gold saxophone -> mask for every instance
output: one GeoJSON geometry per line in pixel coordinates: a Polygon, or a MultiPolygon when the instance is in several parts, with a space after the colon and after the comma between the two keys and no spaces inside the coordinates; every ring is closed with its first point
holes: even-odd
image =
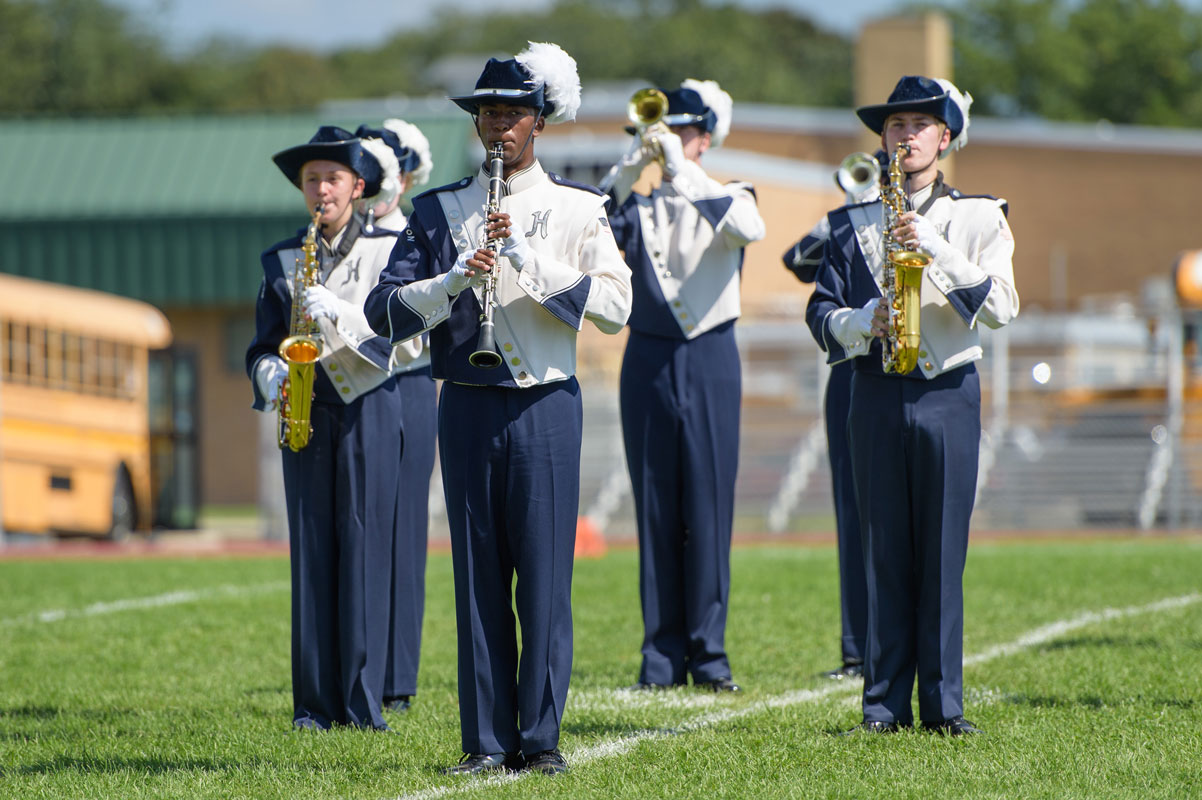
{"type": "Polygon", "coordinates": [[[888,181],[883,188],[884,234],[885,262],[882,272],[882,288],[889,314],[888,329],[882,341],[882,360],[884,372],[906,374],[914,369],[919,359],[921,290],[924,271],[931,261],[930,256],[918,251],[906,249],[900,242],[893,241],[892,231],[897,225],[900,217],[906,210],[907,199],[903,183],[905,177],[901,165],[902,158],[910,152],[909,144],[899,143],[892,157],[888,172],[888,181]]]}
{"type": "Polygon", "coordinates": [[[310,417],[314,388],[315,368],[323,348],[318,324],[307,316],[304,300],[305,290],[318,283],[317,237],[322,205],[317,203],[302,246],[303,259],[297,258],[293,277],[291,317],[289,335],[281,344],[278,352],[289,368],[280,393],[278,442],[281,449],[288,447],[295,453],[308,445],[312,429],[310,417]]]}

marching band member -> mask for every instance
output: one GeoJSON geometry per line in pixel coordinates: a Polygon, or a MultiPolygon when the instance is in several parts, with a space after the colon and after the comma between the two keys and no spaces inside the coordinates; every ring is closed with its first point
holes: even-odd
{"type": "MultiPolygon", "coordinates": [[[[847,411],[850,399],[851,361],[831,365],[825,392],[824,414],[836,524],[838,565],[840,582],[841,638],[842,665],[822,674],[834,680],[862,677],[867,621],[867,591],[851,464],[846,437],[847,411]]],[[[830,234],[829,219],[825,214],[808,234],[791,247],[782,257],[783,264],[803,283],[813,283],[822,260],[823,247],[830,234]]],[[[836,175],[836,182],[844,191],[847,205],[869,202],[880,197],[879,182],[856,185],[842,168],[836,175]]],[[[882,150],[875,154],[878,162],[885,156],[882,150]]]]}
{"type": "MultiPolygon", "coordinates": [[[[388,638],[388,657],[383,698],[384,708],[407,711],[416,692],[424,607],[428,536],[429,486],[436,453],[436,386],[431,376],[429,355],[420,336],[395,346],[394,370],[401,399],[401,448],[396,523],[394,527],[391,615],[388,638]]],[[[400,207],[401,196],[410,188],[426,184],[433,166],[428,141],[417,127],[400,119],[387,119],[380,129],[361,125],[356,133],[382,164],[389,192],[381,191],[380,199],[370,210],[375,228],[399,232],[404,230],[407,221],[400,207]]]]}
{"type": "Polygon", "coordinates": [[[890,732],[913,724],[911,694],[917,677],[919,713],[924,728],[955,736],[980,732],[963,716],[963,572],[976,485],[980,429],[980,388],[975,362],[982,356],[978,325],[999,328],[1013,319],[1020,308],[1012,273],[1013,238],[1005,216],[1005,203],[992,197],[964,195],[944,183],[936,161],[965,144],[970,99],[948,81],[905,75],[885,103],[861,107],[856,112],[892,155],[903,142],[910,148],[900,163],[907,183],[908,207],[889,234],[895,244],[930,255],[921,286],[921,337],[916,368],[905,375],[883,370],[880,340],[889,325],[880,283],[885,251],[882,201],[840,208],[829,215],[830,233],[807,313],[807,323],[834,363],[853,360],[848,435],[865,559],[869,606],[861,723],[850,731],[890,732]]]}
{"type": "Polygon", "coordinates": [[[369,328],[361,307],[396,241],[396,234],[367,235],[353,205],[359,198],[378,193],[382,178],[379,164],[349,131],[325,125],[307,142],[272,156],[284,176],[301,190],[308,208],[321,207],[317,243],[318,281],[307,288],[293,276],[304,259],[301,234],[270,247],[260,258],[264,275],[256,306],[256,333],[245,358],[258,411],[276,407],[288,369],[276,351],[289,334],[293,303],[302,303],[307,317],[316,320],[325,346],[313,379],[312,432],[308,444],[299,450],[281,449],[291,551],[293,723],[300,729],[327,729],[336,723],[387,730],[381,711],[386,652],[388,615],[377,611],[388,606],[393,520],[397,495],[395,464],[402,442],[396,421],[401,401],[392,372],[392,346],[369,328]]]}
{"type": "Polygon", "coordinates": [[[630,151],[611,172],[610,224],[633,274],[634,299],[620,380],[620,406],[626,455],[636,507],[640,558],[640,589],[644,625],[643,658],[636,690],[684,685],[690,673],[695,685],[717,691],[737,691],[725,647],[741,393],[740,361],[733,328],[740,313],[740,273],[745,245],[763,238],[766,230],[749,183],[721,184],[701,167],[702,154],[722,143],[730,129],[732,98],[712,81],[687,80],[665,94],[669,103],[663,121],[670,129],[646,146],[637,135],[630,151]],[[663,181],[648,197],[632,192],[632,187],[656,151],[663,154],[663,181]]]}
{"type": "Polygon", "coordinates": [[[582,407],[575,371],[575,335],[587,319],[605,333],[619,333],[630,312],[630,274],[614,242],[600,193],[543,171],[533,149],[545,125],[572,120],[579,105],[580,88],[574,60],[554,44],[533,44],[513,59],[489,59],[471,94],[451,99],[472,117],[486,154],[496,142],[503,144],[503,182],[498,213],[484,217],[489,191],[489,162],[473,177],[419,195],[388,266],[366,303],[367,317],[376,331],[399,343],[429,330],[433,374],[444,381],[439,406],[439,449],[452,543],[457,615],[460,714],[464,759],[446,772],[460,774],[520,768],[554,775],[568,768],[557,747],[572,663],[571,575],[578,508],[582,407]],[[470,357],[480,342],[482,299],[495,296],[495,369],[475,365],[470,357]],[[519,660],[512,607],[515,603],[522,637],[519,660]],[[495,257],[485,239],[486,228],[498,243],[495,257]],[[495,293],[481,285],[495,269],[495,293]]]}

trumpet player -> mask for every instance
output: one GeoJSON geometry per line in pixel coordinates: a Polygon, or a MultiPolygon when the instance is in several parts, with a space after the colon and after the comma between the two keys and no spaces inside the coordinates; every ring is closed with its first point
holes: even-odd
{"type": "Polygon", "coordinates": [[[533,43],[513,59],[489,59],[471,93],[450,98],[471,116],[485,153],[501,149],[476,175],[416,196],[407,225],[377,286],[367,298],[366,314],[374,330],[400,343],[429,330],[433,375],[444,380],[439,405],[439,448],[453,556],[458,644],[459,705],[464,758],[447,773],[464,774],[520,769],[554,775],[568,769],[558,745],[572,662],[571,578],[579,493],[582,403],[575,371],[575,336],[587,320],[606,333],[619,333],[630,312],[630,277],[606,220],[603,195],[542,170],[534,146],[546,125],[574,120],[581,94],[574,60],[555,44],[533,43]],[[485,312],[495,325],[495,357],[479,361],[485,312]],[[515,605],[521,634],[520,659],[513,610],[515,605]],[[494,199],[499,210],[484,217],[494,199]]]}
{"type": "Polygon", "coordinates": [[[304,231],[267,249],[261,256],[263,278],[256,305],[256,333],[245,358],[254,393],[254,408],[264,411],[277,405],[288,369],[276,351],[289,332],[294,304],[319,327],[324,349],[312,380],[311,436],[300,450],[281,449],[291,558],[291,648],[294,727],[324,730],[336,725],[387,730],[381,707],[385,673],[393,523],[397,494],[395,461],[402,444],[396,420],[401,412],[392,345],[370,329],[362,311],[363,300],[374,286],[396,240],[396,233],[367,234],[354,205],[364,197],[380,194],[384,176],[377,158],[349,130],[323,125],[308,142],[276,153],[272,158],[286,178],[299,189],[309,210],[316,209],[315,280],[308,285],[294,277],[306,257],[300,250],[304,231]]]}
{"type": "Polygon", "coordinates": [[[1020,309],[1011,267],[1014,243],[1001,199],[963,194],[944,183],[937,160],[965,145],[971,98],[948,81],[904,75],[885,103],[860,107],[856,112],[898,167],[884,188],[891,199],[901,194],[906,206],[890,230],[884,223],[894,215],[882,200],[841,208],[829,214],[829,234],[806,316],[812,332],[833,363],[853,362],[847,429],[867,581],[867,625],[861,723],[848,732],[885,733],[913,725],[912,694],[916,683],[922,728],[951,736],[981,732],[964,717],[962,677],[963,607],[962,579],[976,485],[980,431],[980,388],[975,362],[982,357],[978,327],[999,328],[1012,320],[1020,309]],[[894,334],[882,294],[887,252],[896,247],[925,257],[918,305],[905,313],[922,318],[913,371],[890,371],[882,359],[882,338],[894,334]]]}
{"type": "MultiPolygon", "coordinates": [[[[840,649],[842,658],[840,666],[824,673],[825,677],[836,680],[862,678],[867,622],[867,592],[859,524],[855,501],[854,485],[846,433],[852,371],[850,361],[844,361],[831,366],[825,390],[824,413],[835,515],[840,593],[841,629],[840,649]]],[[[888,162],[882,149],[873,155],[855,154],[846,158],[835,175],[835,182],[845,193],[845,206],[869,202],[880,198],[880,177],[888,162]]],[[[814,283],[822,258],[823,249],[830,234],[829,217],[824,215],[809,233],[791,247],[782,257],[785,267],[804,283],[814,283]]]]}
{"type": "MultiPolygon", "coordinates": [[[[436,453],[436,387],[431,375],[429,354],[421,336],[395,346],[394,370],[401,399],[400,427],[403,444],[399,457],[397,510],[393,533],[393,557],[387,663],[383,701],[385,709],[407,711],[416,693],[424,606],[428,537],[429,486],[436,453]]],[[[406,218],[400,207],[402,197],[408,189],[427,184],[433,166],[428,140],[416,125],[395,118],[385,120],[381,128],[360,125],[355,134],[376,154],[385,172],[384,183],[389,186],[366,211],[368,223],[376,228],[399,232],[406,227],[406,218]]]]}
{"type": "Polygon", "coordinates": [[[685,80],[680,87],[666,92],[665,128],[650,141],[637,135],[624,159],[612,171],[610,223],[633,273],[634,298],[620,380],[620,408],[626,457],[635,502],[640,552],[640,591],[644,629],[641,669],[633,688],[643,690],[685,685],[690,677],[697,687],[719,692],[738,692],[725,646],[741,395],[741,367],[733,329],[740,312],[740,277],[744,248],[766,234],[751,185],[741,182],[724,184],[707,175],[700,162],[705,152],[722,144],[731,126],[732,100],[714,81],[685,80]],[[662,159],[662,183],[647,197],[631,189],[650,160],[662,159]]]}

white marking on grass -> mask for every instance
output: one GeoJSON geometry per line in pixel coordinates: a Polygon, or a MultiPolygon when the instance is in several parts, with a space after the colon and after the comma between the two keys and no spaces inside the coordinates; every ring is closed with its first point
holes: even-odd
{"type": "MultiPolygon", "coordinates": [[[[860,694],[860,682],[846,682],[812,690],[795,690],[738,708],[717,709],[671,727],[639,731],[575,750],[567,754],[570,763],[577,766],[628,752],[641,742],[678,735],[728,722],[765,711],[820,701],[839,694],[860,694]]],[[[1161,600],[1145,605],[1086,612],[1072,618],[1051,623],[1026,633],[1011,642],[992,647],[981,653],[963,658],[965,667],[975,665],[1037,647],[1069,632],[1094,624],[1108,622],[1127,617],[1187,607],[1202,600],[1202,594],[1195,593],[1161,600]]],[[[465,779],[460,783],[435,787],[400,796],[395,800],[428,800],[509,783],[527,777],[522,773],[505,773],[465,779]]],[[[588,705],[605,711],[611,707],[632,705],[627,698],[640,693],[619,689],[573,693],[571,703],[597,698],[603,701],[596,706],[588,705]]],[[[669,691],[653,693],[656,700],[678,693],[669,691]]],[[[703,703],[681,703],[681,707],[695,707],[703,703]]],[[[712,696],[700,695],[712,701],[712,696]]]]}
{"type": "Polygon", "coordinates": [[[176,591],[158,595],[94,603],[79,609],[49,609],[18,617],[0,619],[0,625],[5,627],[33,623],[50,623],[128,611],[150,609],[196,602],[222,597],[241,597],[290,590],[290,582],[274,582],[252,586],[238,586],[226,585],[205,589],[176,591]]]}

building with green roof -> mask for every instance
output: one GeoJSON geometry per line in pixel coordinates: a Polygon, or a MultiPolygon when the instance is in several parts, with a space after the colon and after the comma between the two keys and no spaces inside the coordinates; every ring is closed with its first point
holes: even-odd
{"type": "MultiPolygon", "coordinates": [[[[0,120],[0,174],[6,175],[6,191],[0,193],[0,272],[105,291],[150,302],[163,310],[174,328],[176,356],[195,367],[177,374],[177,380],[194,381],[195,428],[201,500],[207,503],[248,503],[256,500],[256,448],[261,420],[250,410],[251,392],[242,361],[254,329],[253,309],[261,278],[259,253],[308,222],[302,197],[273,164],[271,154],[308,140],[320,124],[337,124],[352,130],[362,123],[378,125],[383,119],[348,119],[316,113],[285,116],[249,115],[141,118],[0,120]]],[[[469,172],[472,125],[448,103],[445,110],[399,115],[419,126],[431,142],[433,169],[428,188],[456,180],[469,172]]]]}

